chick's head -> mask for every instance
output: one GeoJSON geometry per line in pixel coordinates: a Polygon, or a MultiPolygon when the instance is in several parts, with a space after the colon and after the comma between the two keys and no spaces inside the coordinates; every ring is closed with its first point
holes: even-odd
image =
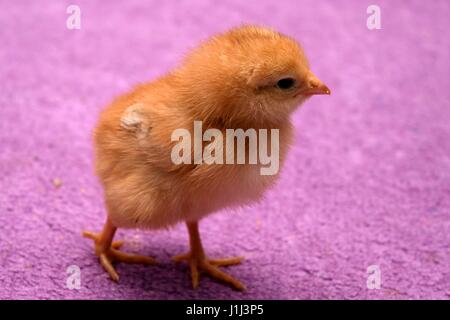
{"type": "Polygon", "coordinates": [[[199,98],[197,105],[206,117],[219,117],[242,122],[270,122],[286,120],[292,112],[308,98],[315,94],[330,94],[330,90],[311,72],[308,61],[300,45],[293,39],[270,29],[251,26],[244,26],[232,30],[208,40],[197,50],[187,57],[184,67],[180,69],[189,80],[189,85],[185,86],[187,94],[199,98]]]}

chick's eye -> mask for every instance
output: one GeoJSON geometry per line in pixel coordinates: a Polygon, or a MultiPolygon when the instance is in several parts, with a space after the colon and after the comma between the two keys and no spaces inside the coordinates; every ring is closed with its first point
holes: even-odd
{"type": "Polygon", "coordinates": [[[291,78],[283,78],[278,81],[276,85],[277,87],[284,90],[292,88],[295,84],[295,79],[291,78]]]}

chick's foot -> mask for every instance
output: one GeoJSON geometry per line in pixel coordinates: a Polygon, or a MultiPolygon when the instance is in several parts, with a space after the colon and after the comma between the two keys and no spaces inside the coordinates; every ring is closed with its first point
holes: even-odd
{"type": "Polygon", "coordinates": [[[198,287],[199,283],[199,277],[200,273],[205,273],[215,279],[231,285],[235,289],[240,291],[245,290],[245,286],[239,281],[223,271],[218,267],[223,266],[228,266],[240,264],[244,258],[242,257],[237,257],[221,259],[209,259],[205,256],[199,235],[197,222],[193,223],[187,223],[190,239],[191,249],[189,253],[176,256],[172,258],[175,262],[187,261],[191,270],[192,285],[194,289],[198,287]]]}
{"type": "Polygon", "coordinates": [[[146,256],[134,255],[125,253],[118,250],[123,244],[123,241],[118,241],[112,242],[116,229],[109,220],[106,223],[102,233],[98,234],[86,231],[82,232],[84,237],[94,240],[94,246],[96,255],[98,256],[101,264],[105,270],[110,275],[111,279],[117,282],[119,281],[119,276],[112,264],[115,262],[122,262],[132,264],[138,264],[153,265],[158,263],[155,259],[146,256]]]}
{"type": "Polygon", "coordinates": [[[220,266],[225,266],[236,265],[241,263],[243,259],[242,257],[229,258],[225,259],[210,259],[198,257],[191,253],[180,255],[171,258],[176,262],[186,261],[189,263],[191,271],[192,285],[194,289],[198,287],[199,281],[199,273],[202,272],[207,274],[213,278],[218,280],[230,284],[234,288],[241,291],[245,289],[245,286],[239,281],[233,277],[218,268],[220,266]]]}

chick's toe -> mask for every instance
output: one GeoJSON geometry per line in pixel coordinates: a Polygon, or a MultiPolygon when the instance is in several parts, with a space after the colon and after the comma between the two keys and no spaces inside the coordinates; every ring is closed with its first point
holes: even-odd
{"type": "Polygon", "coordinates": [[[98,256],[101,264],[105,270],[110,275],[111,279],[117,282],[119,281],[119,276],[113,265],[114,262],[122,262],[132,264],[138,264],[153,265],[158,263],[157,260],[150,257],[125,253],[118,250],[123,244],[123,241],[117,241],[113,242],[112,239],[114,236],[116,229],[108,220],[102,232],[99,234],[87,231],[82,232],[84,237],[94,240],[94,246],[96,255],[98,256]]]}

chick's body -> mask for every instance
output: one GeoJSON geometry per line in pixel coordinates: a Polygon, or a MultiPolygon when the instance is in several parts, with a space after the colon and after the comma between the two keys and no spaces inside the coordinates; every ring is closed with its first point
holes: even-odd
{"type": "MultiPolygon", "coordinates": [[[[181,66],[165,76],[151,83],[138,86],[131,92],[118,98],[103,111],[95,131],[96,170],[104,189],[108,220],[101,235],[86,234],[96,241],[96,251],[104,267],[114,279],[119,279],[109,262],[113,260],[131,262],[116,257],[117,251],[110,246],[116,227],[154,229],[167,227],[181,221],[187,221],[191,242],[191,252],[182,259],[195,260],[199,268],[239,289],[243,288],[242,284],[225,274],[217,276],[218,269],[210,270],[210,265],[206,263],[197,228],[197,220],[224,207],[247,204],[260,198],[265,190],[273,183],[277,175],[260,175],[260,165],[248,164],[174,164],[171,158],[171,151],[174,145],[170,135],[177,129],[186,128],[194,137],[193,121],[202,121],[203,129],[214,128],[224,133],[226,129],[279,129],[280,163],[286,154],[292,133],[289,117],[293,110],[312,94],[329,93],[328,89],[312,74],[302,50],[294,40],[268,29],[253,27],[241,27],[210,39],[189,55],[181,66]]],[[[198,276],[191,265],[194,288],[198,282],[198,276]]]]}
{"type": "MultiPolygon", "coordinates": [[[[178,128],[188,128],[194,137],[193,124],[196,119],[188,110],[195,109],[195,105],[176,100],[177,92],[171,84],[172,78],[168,76],[155,83],[138,87],[130,94],[116,100],[101,116],[99,124],[95,132],[96,152],[96,169],[104,187],[106,204],[110,217],[116,227],[156,229],[169,226],[181,221],[194,221],[223,207],[244,204],[258,199],[266,188],[273,182],[276,176],[260,175],[259,165],[218,165],[175,165],[171,160],[171,133],[178,128]],[[124,124],[129,119],[135,122],[130,125],[124,124]]],[[[280,131],[281,141],[288,142],[291,130],[288,122],[280,131]]],[[[286,148],[282,147],[282,155],[286,148]]]]}

